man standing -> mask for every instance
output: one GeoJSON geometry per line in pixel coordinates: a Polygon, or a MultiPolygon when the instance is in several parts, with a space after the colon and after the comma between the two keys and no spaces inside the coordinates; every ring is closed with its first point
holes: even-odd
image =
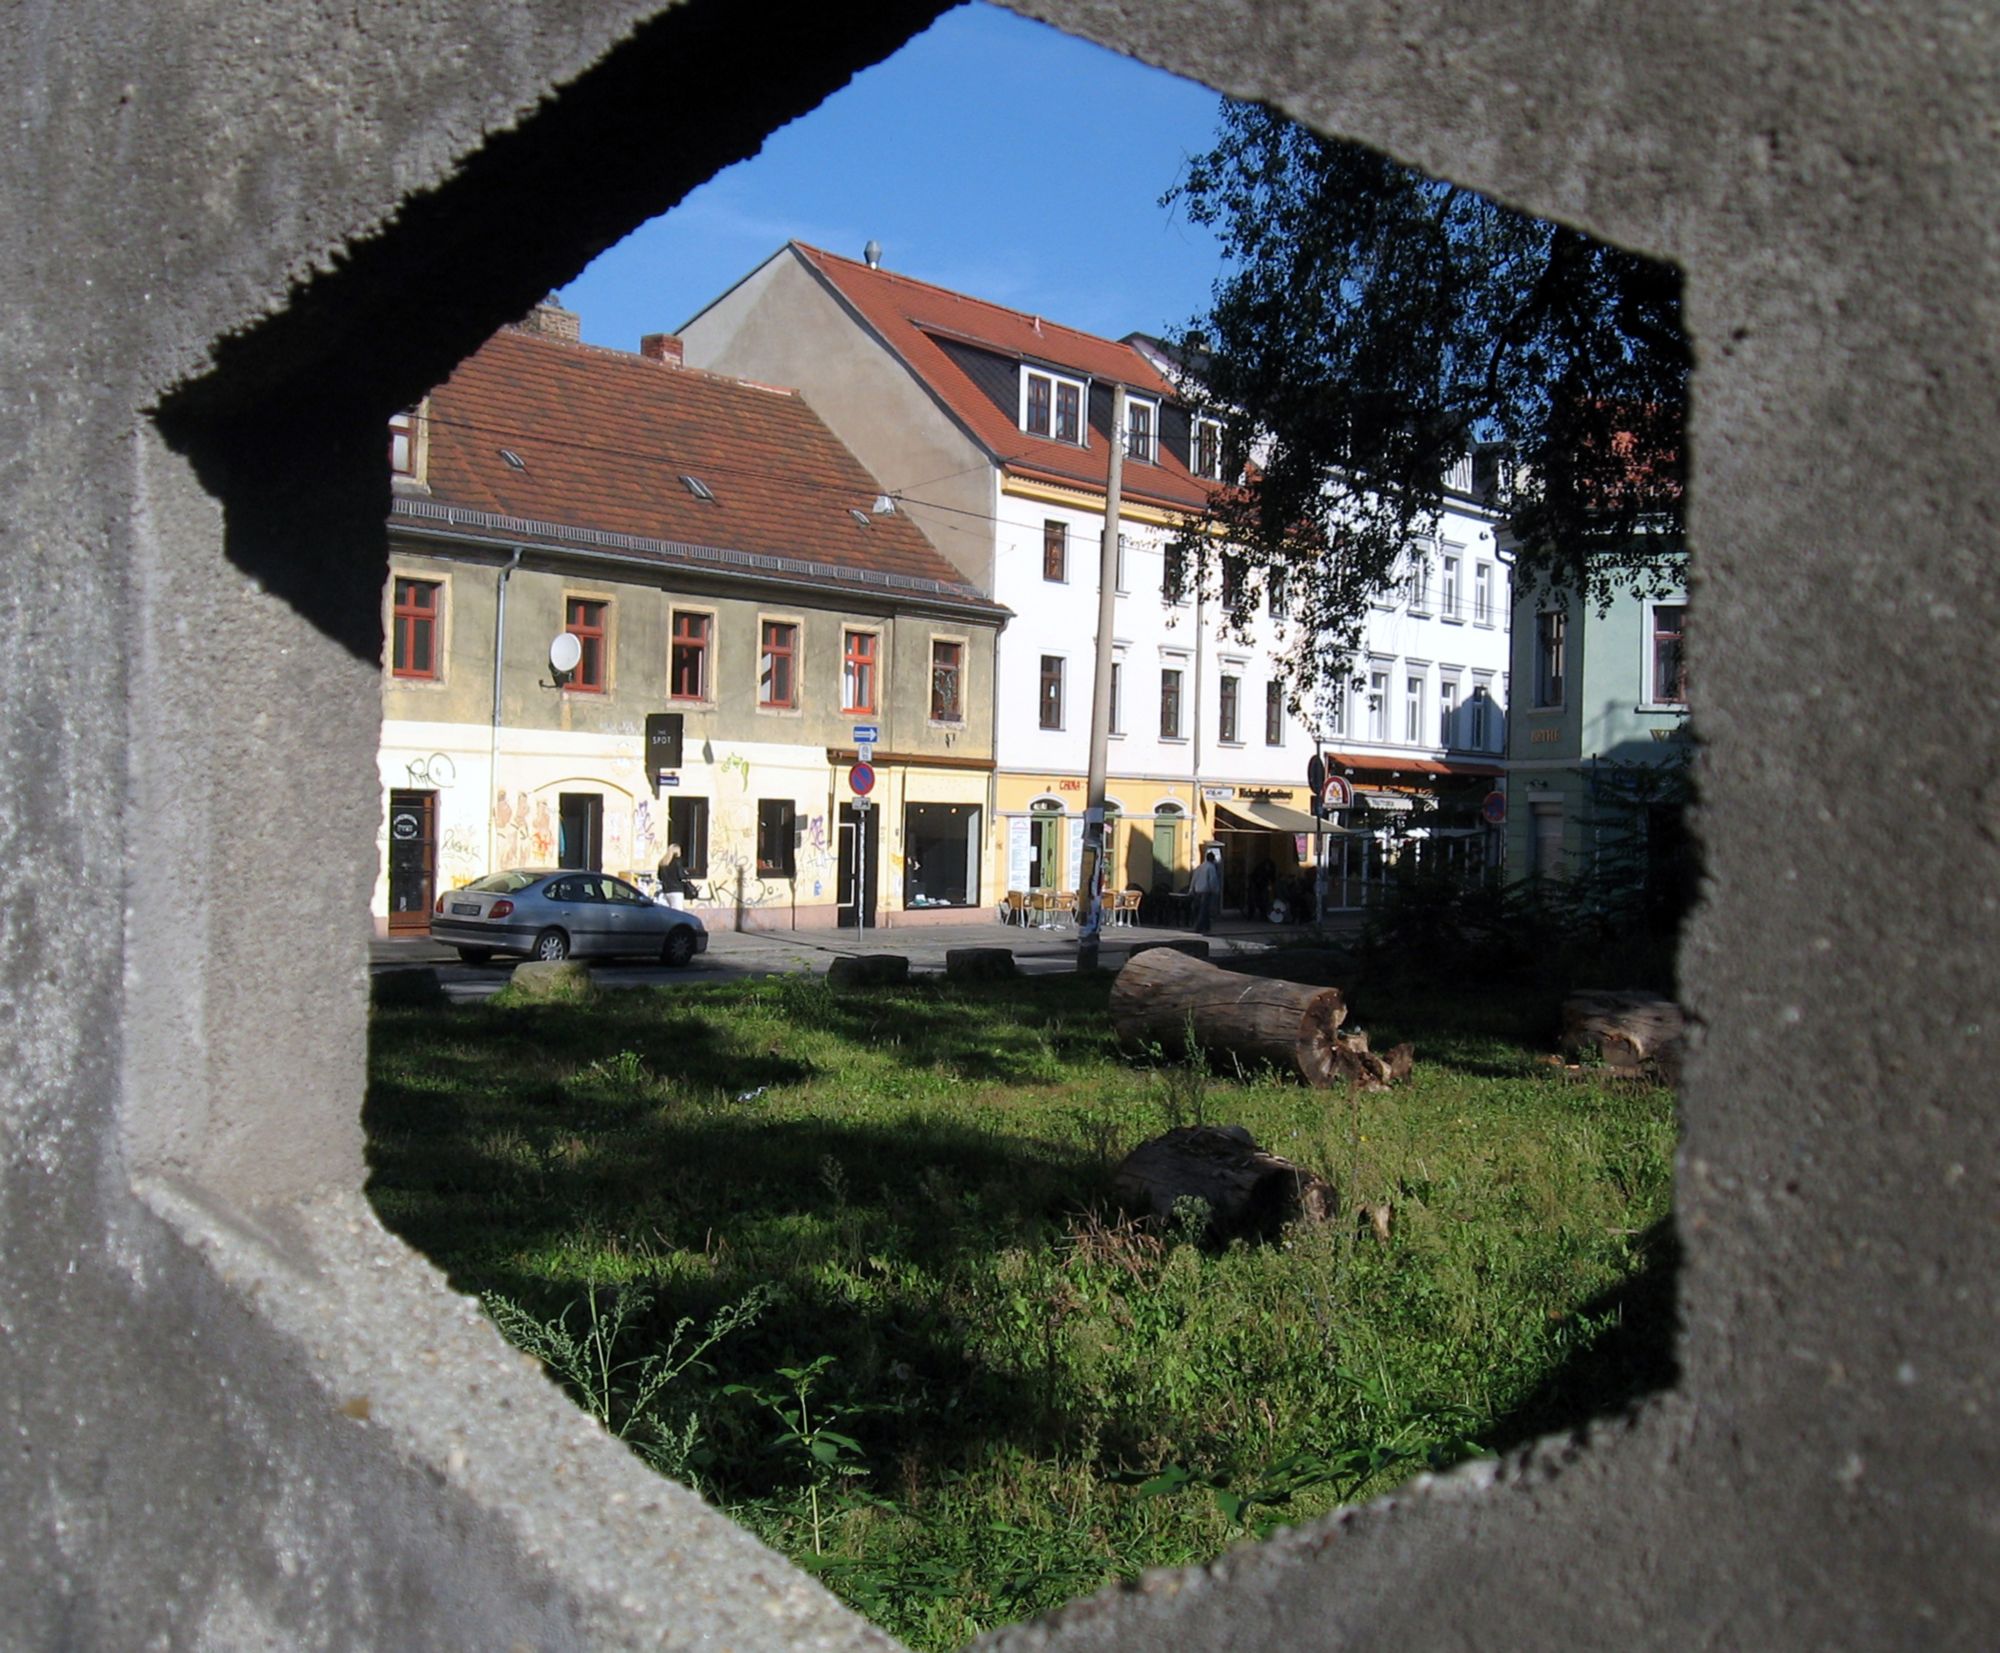
{"type": "Polygon", "coordinates": [[[1222,877],[1219,852],[1211,848],[1205,852],[1192,877],[1190,887],[1194,900],[1194,928],[1197,933],[1208,935],[1219,911],[1222,877]]]}

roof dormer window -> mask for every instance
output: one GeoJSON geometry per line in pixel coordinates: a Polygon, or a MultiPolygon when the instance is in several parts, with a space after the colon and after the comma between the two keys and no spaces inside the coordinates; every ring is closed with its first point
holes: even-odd
{"type": "Polygon", "coordinates": [[[1126,404],[1126,424],[1125,437],[1127,458],[1137,462],[1156,463],[1159,419],[1157,402],[1130,396],[1126,404]]]}
{"type": "Polygon", "coordinates": [[[1086,388],[1082,381],[1030,368],[1023,368],[1020,423],[1024,432],[1076,445],[1084,444],[1084,411],[1086,388]]]}

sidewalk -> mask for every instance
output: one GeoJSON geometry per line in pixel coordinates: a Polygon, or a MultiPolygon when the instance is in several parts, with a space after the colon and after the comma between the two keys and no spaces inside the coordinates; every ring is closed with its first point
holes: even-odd
{"type": "MultiPolygon", "coordinates": [[[[1026,929],[983,916],[958,924],[933,924],[895,928],[740,931],[711,928],[708,952],[697,962],[696,971],[720,969],[731,974],[759,974],[824,968],[835,957],[871,954],[904,954],[916,969],[942,970],[947,950],[972,947],[1006,947],[1025,968],[1051,969],[1074,965],[1078,946],[1077,929],[1026,929]]],[[[1285,942],[1309,938],[1311,929],[1232,918],[1220,921],[1207,939],[1212,957],[1261,952],[1285,942]]],[[[456,965],[456,950],[423,937],[370,938],[370,965],[375,970],[423,965],[456,965]]],[[[1119,926],[1101,932],[1100,960],[1107,968],[1121,964],[1135,946],[1166,941],[1198,939],[1192,930],[1161,926],[1119,926]]],[[[1337,915],[1326,927],[1326,934],[1345,938],[1359,929],[1360,915],[1337,915]]]]}

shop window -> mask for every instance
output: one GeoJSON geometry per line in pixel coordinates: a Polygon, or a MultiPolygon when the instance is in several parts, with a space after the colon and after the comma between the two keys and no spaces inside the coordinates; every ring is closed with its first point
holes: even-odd
{"type": "Polygon", "coordinates": [[[977,906],[980,900],[979,865],[983,836],[981,807],[969,804],[908,803],[904,815],[904,905],[910,908],[977,906]]]}
{"type": "Polygon", "coordinates": [[[796,806],[792,799],[763,799],[758,803],[756,853],[757,872],[762,877],[795,878],[796,806]]]}

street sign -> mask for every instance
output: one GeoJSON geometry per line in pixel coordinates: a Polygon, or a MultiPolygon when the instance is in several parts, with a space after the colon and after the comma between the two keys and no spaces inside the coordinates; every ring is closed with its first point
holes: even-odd
{"type": "Polygon", "coordinates": [[[859,797],[853,806],[857,813],[864,815],[872,808],[871,800],[865,797],[859,797]]]}
{"type": "Polygon", "coordinates": [[[1325,814],[1351,807],[1353,800],[1353,785],[1345,776],[1333,775],[1325,777],[1320,793],[1321,808],[1325,814]]]}
{"type": "Polygon", "coordinates": [[[863,742],[858,745],[857,752],[857,761],[866,764],[872,764],[874,756],[874,746],[872,742],[863,742]]]}
{"type": "Polygon", "coordinates": [[[1326,778],[1326,766],[1321,755],[1315,752],[1308,762],[1307,771],[1308,786],[1314,795],[1320,794],[1326,778]]]}
{"type": "Polygon", "coordinates": [[[871,724],[859,724],[854,726],[853,731],[854,738],[858,744],[873,744],[879,742],[879,727],[871,724]]]}
{"type": "Polygon", "coordinates": [[[867,763],[858,761],[850,769],[849,782],[852,792],[858,797],[865,798],[873,789],[875,782],[875,774],[873,768],[867,763]]]}
{"type": "Polygon", "coordinates": [[[1480,812],[1482,819],[1491,825],[1499,826],[1505,823],[1507,811],[1507,801],[1505,793],[1496,789],[1488,793],[1482,801],[1480,812]]]}
{"type": "Polygon", "coordinates": [[[672,788],[678,787],[681,783],[681,778],[678,773],[663,773],[655,776],[657,787],[672,788]]]}

